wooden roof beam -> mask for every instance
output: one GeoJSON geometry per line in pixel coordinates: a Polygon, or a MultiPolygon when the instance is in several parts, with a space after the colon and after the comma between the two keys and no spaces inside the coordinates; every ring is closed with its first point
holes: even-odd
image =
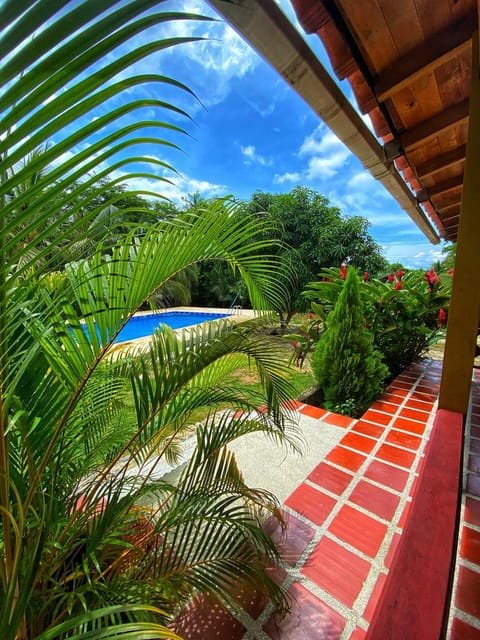
{"type": "Polygon", "coordinates": [[[468,121],[469,113],[468,106],[469,102],[468,99],[446,109],[438,114],[401,134],[400,136],[404,150],[407,151],[422,144],[424,144],[441,133],[458,124],[468,121]]]}
{"type": "Polygon", "coordinates": [[[415,48],[380,73],[374,81],[374,90],[378,100],[383,102],[397,92],[403,89],[421,76],[433,71],[440,66],[471,48],[471,40],[475,22],[473,16],[467,16],[455,25],[450,26],[415,48]]]}
{"type": "Polygon", "coordinates": [[[455,149],[435,157],[421,164],[417,165],[416,169],[417,177],[420,179],[424,178],[437,172],[450,167],[464,160],[467,146],[463,145],[455,149]]]}

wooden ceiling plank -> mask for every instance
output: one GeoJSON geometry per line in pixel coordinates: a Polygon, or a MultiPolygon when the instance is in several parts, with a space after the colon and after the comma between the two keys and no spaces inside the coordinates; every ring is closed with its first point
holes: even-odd
{"type": "Polygon", "coordinates": [[[468,120],[468,100],[464,100],[462,103],[453,105],[435,116],[423,122],[401,134],[401,138],[404,150],[407,150],[421,144],[425,144],[428,140],[440,134],[444,131],[457,124],[468,120]]]}
{"type": "Polygon", "coordinates": [[[440,216],[445,227],[446,226],[450,226],[455,223],[459,219],[460,215],[460,210],[452,212],[445,214],[441,213],[440,216]]]}
{"type": "Polygon", "coordinates": [[[440,212],[458,208],[459,210],[461,203],[461,194],[459,194],[459,197],[455,198],[448,199],[438,202],[433,202],[436,209],[440,212]]]}
{"type": "Polygon", "coordinates": [[[436,156],[422,164],[416,165],[416,173],[418,178],[421,179],[434,173],[452,166],[464,160],[467,146],[463,145],[458,148],[440,155],[436,156]]]}
{"type": "Polygon", "coordinates": [[[379,74],[374,82],[374,89],[378,100],[382,102],[421,76],[433,71],[448,61],[470,49],[473,24],[472,18],[468,18],[461,21],[457,26],[450,27],[421,44],[379,74]]]}
{"type": "Polygon", "coordinates": [[[432,197],[446,193],[450,191],[462,188],[463,184],[463,173],[456,175],[449,179],[436,184],[428,188],[428,192],[431,198],[432,197]]]}
{"type": "Polygon", "coordinates": [[[402,2],[392,2],[392,0],[377,0],[384,16],[385,22],[389,30],[397,50],[397,58],[402,56],[415,47],[418,43],[424,39],[422,27],[417,13],[415,0],[402,0],[402,2]]]}
{"type": "Polygon", "coordinates": [[[451,59],[436,69],[434,74],[438,87],[439,94],[444,105],[457,104],[465,100],[469,95],[471,71],[471,48],[470,51],[464,52],[463,54],[451,59]]]}
{"type": "Polygon", "coordinates": [[[360,3],[356,0],[333,0],[340,10],[343,18],[351,31],[356,34],[356,41],[372,74],[384,65],[398,56],[398,51],[393,40],[378,0],[364,0],[360,3]]]}

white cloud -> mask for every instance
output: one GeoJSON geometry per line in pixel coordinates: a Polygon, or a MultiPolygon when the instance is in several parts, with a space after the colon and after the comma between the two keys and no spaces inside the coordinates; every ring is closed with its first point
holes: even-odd
{"type": "Polygon", "coordinates": [[[389,242],[382,242],[382,247],[386,257],[389,262],[399,262],[409,268],[415,268],[424,269],[430,267],[434,262],[443,259],[442,250],[429,244],[427,240],[424,242],[416,242],[412,243],[395,241],[389,242]]]}
{"type": "MultiPolygon", "coordinates": [[[[228,188],[224,185],[212,183],[206,180],[200,180],[186,175],[171,177],[171,175],[165,175],[172,183],[142,177],[124,181],[130,189],[135,190],[148,191],[170,200],[176,204],[181,204],[188,196],[197,192],[202,196],[206,198],[215,197],[221,197],[228,194],[228,188]]],[[[110,177],[117,178],[127,177],[126,173],[117,171],[110,177]]]]}
{"type": "Polygon", "coordinates": [[[344,166],[348,156],[348,154],[341,151],[327,156],[319,157],[314,157],[310,159],[308,165],[307,178],[310,180],[316,180],[333,177],[337,174],[340,169],[344,166]]]}
{"type": "Polygon", "coordinates": [[[257,153],[255,146],[251,145],[241,146],[241,154],[247,159],[243,162],[246,164],[257,164],[263,166],[270,166],[273,164],[273,160],[265,157],[257,153]]]}
{"type": "Polygon", "coordinates": [[[322,123],[308,136],[304,140],[300,148],[299,153],[299,157],[309,157],[306,174],[307,180],[316,180],[333,177],[338,173],[341,168],[345,166],[350,155],[349,151],[333,132],[332,132],[322,123]]]}
{"type": "Polygon", "coordinates": [[[350,188],[366,187],[371,188],[375,182],[374,178],[366,171],[353,174],[346,184],[350,188]]]}
{"type": "Polygon", "coordinates": [[[297,172],[286,172],[283,174],[275,174],[274,178],[273,180],[274,184],[283,184],[287,182],[293,183],[301,181],[301,174],[297,172]]]}

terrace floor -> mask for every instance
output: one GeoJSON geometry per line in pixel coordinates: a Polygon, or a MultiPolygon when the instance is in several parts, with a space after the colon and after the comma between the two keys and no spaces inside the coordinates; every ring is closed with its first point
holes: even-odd
{"type": "MultiPolygon", "coordinates": [[[[209,604],[202,613],[196,610],[194,622],[188,615],[177,630],[191,640],[223,639],[228,640],[360,640],[365,637],[406,523],[427,443],[433,427],[441,372],[441,361],[425,360],[411,366],[389,386],[382,397],[357,421],[304,404],[297,405],[300,421],[307,420],[316,430],[341,429],[327,452],[319,448],[317,461],[297,483],[282,504],[288,525],[284,532],[272,521],[267,523],[285,564],[275,576],[288,590],[292,598],[292,611],[285,619],[274,616],[270,603],[261,601],[253,594],[245,594],[248,612],[237,617],[219,606],[213,609],[209,604]]],[[[465,462],[458,554],[454,582],[454,594],[447,634],[449,640],[480,640],[480,375],[474,370],[472,404],[466,431],[465,462]]]]}

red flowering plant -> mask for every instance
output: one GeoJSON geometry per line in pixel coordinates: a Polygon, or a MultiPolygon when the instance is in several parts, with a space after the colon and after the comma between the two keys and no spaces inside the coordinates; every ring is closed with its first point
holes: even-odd
{"type": "Polygon", "coordinates": [[[315,350],[317,343],[324,331],[324,325],[325,315],[322,307],[312,302],[312,312],[309,312],[307,318],[300,326],[297,332],[284,335],[284,339],[290,342],[293,348],[293,353],[291,359],[291,363],[300,368],[302,368],[306,358],[311,352],[315,350]]]}
{"type": "MultiPolygon", "coordinates": [[[[452,273],[438,273],[432,268],[426,272],[417,270],[407,271],[400,269],[381,280],[368,278],[361,283],[360,291],[367,327],[372,331],[375,347],[381,352],[393,378],[424,352],[432,344],[443,337],[447,321],[452,279],[452,273]]],[[[343,287],[343,280],[338,274],[338,268],[322,269],[320,280],[309,284],[303,294],[310,300],[322,305],[326,316],[331,311],[343,287]]]]}

